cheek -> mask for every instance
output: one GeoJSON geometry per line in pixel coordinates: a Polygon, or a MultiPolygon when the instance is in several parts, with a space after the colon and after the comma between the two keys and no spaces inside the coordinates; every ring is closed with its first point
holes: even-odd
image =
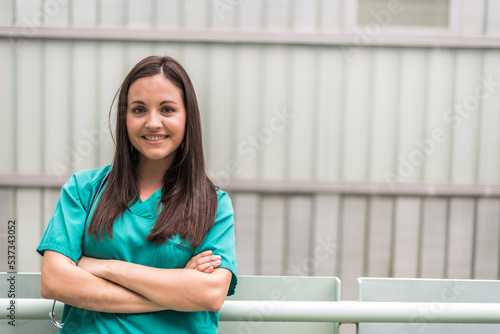
{"type": "Polygon", "coordinates": [[[182,137],[184,137],[186,130],[186,124],[185,119],[179,126],[180,131],[182,135],[182,137]]]}
{"type": "Polygon", "coordinates": [[[126,130],[129,137],[136,131],[137,125],[133,118],[131,117],[127,117],[126,120],[126,130]]]}
{"type": "Polygon", "coordinates": [[[182,132],[182,137],[184,137],[186,132],[186,124],[187,126],[186,119],[186,115],[184,114],[179,123],[179,127],[181,134],[182,132]]]}

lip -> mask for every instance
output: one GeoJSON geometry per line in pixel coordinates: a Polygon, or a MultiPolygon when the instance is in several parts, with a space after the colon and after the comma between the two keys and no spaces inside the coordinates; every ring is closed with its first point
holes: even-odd
{"type": "Polygon", "coordinates": [[[169,136],[164,134],[149,134],[141,136],[142,139],[148,143],[153,144],[159,144],[165,141],[169,136]]]}

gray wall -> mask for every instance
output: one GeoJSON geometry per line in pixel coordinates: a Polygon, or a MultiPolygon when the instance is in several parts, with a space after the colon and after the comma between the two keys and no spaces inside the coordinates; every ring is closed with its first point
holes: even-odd
{"type": "MultiPolygon", "coordinates": [[[[389,23],[384,31],[377,30],[377,22],[356,28],[348,21],[355,1],[286,1],[202,1],[125,1],[0,1],[0,100],[3,106],[0,136],[0,174],[56,175],[62,181],[74,171],[110,164],[113,147],[106,119],[114,95],[125,74],[139,60],[150,54],[168,54],[183,62],[197,89],[203,119],[205,148],[209,171],[222,187],[239,180],[346,182],[366,183],[487,184],[493,187],[500,182],[500,130],[500,1],[454,1],[453,30],[393,30],[389,23]]],[[[234,194],[241,273],[284,274],[309,259],[319,242],[314,233],[343,245],[320,269],[306,270],[308,274],[390,275],[407,276],[423,276],[445,276],[470,277],[478,264],[472,258],[484,258],[482,278],[498,277],[498,200],[440,199],[428,201],[419,197],[409,198],[334,197],[297,198],[234,194]],[[469,258],[446,270],[458,245],[465,244],[469,258]],[[366,230],[366,217],[372,217],[376,228],[366,230]],[[440,259],[433,269],[421,263],[434,261],[440,259]],[[422,227],[427,225],[439,229],[436,233],[422,227]],[[491,235],[478,227],[495,229],[491,235]],[[346,227],[338,230],[340,216],[346,227]],[[412,260],[396,258],[408,253],[412,260]]],[[[41,260],[33,252],[51,215],[59,194],[58,189],[2,187],[0,193],[1,218],[15,217],[18,222],[19,271],[38,271],[41,260]]]]}

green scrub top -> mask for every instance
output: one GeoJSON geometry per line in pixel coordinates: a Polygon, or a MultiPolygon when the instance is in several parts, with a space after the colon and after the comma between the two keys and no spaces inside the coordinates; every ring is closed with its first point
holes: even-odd
{"type": "MultiPolygon", "coordinates": [[[[41,255],[47,250],[56,251],[70,258],[77,263],[82,254],[99,259],[115,259],[148,266],[167,269],[176,268],[183,268],[189,259],[205,250],[212,250],[214,254],[221,256],[221,268],[226,268],[233,273],[228,295],[234,294],[237,278],[236,273],[237,269],[234,230],[233,211],[231,201],[225,192],[217,189],[218,201],[217,213],[214,224],[200,245],[193,249],[186,240],[182,245],[179,235],[160,245],[146,241],[146,237],[150,232],[158,215],[158,204],[161,198],[161,189],[144,201],[139,200],[127,210],[114,223],[112,240],[106,234],[103,240],[97,241],[84,232],[89,223],[102,190],[89,213],[89,208],[105,175],[110,171],[111,165],[100,169],[86,170],[74,174],[64,186],[52,217],[37,249],[41,255]]],[[[101,334],[138,333],[216,333],[218,325],[218,312],[180,312],[171,310],[136,314],[96,312],[65,305],[62,317],[63,327],[60,332],[71,334],[97,333],[101,334]]]]}

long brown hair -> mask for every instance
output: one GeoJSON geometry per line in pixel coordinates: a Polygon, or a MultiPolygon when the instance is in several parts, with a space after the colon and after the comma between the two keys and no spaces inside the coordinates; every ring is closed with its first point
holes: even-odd
{"type": "Polygon", "coordinates": [[[128,91],[133,82],[141,78],[162,74],[181,90],[186,113],[186,123],[185,136],[172,165],[164,175],[160,211],[154,226],[146,239],[150,242],[163,243],[178,234],[184,242],[187,238],[192,249],[200,244],[214,222],[217,208],[217,196],[215,187],[206,174],[203,152],[200,114],[194,88],[190,79],[183,67],[174,59],[170,57],[150,56],[140,61],[128,74],[122,84],[118,93],[118,105],[116,131],[116,146],[112,168],[109,174],[108,181],[89,224],[88,233],[96,238],[103,237],[105,232],[113,238],[113,222],[138,200],[137,172],[138,154],[137,150],[131,150],[132,146],[127,134],[126,121],[128,91]]]}

